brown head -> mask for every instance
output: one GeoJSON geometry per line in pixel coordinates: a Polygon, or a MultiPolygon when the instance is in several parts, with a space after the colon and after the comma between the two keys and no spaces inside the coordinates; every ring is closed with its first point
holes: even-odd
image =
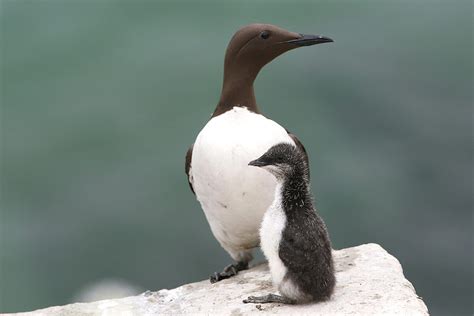
{"type": "Polygon", "coordinates": [[[270,24],[250,24],[238,30],[232,38],[227,48],[224,65],[224,79],[221,98],[213,116],[221,114],[235,106],[245,106],[255,112],[259,112],[257,107],[253,90],[253,83],[261,68],[278,56],[286,52],[295,48],[323,43],[334,42],[330,38],[319,35],[305,35],[289,31],[270,24]]]}

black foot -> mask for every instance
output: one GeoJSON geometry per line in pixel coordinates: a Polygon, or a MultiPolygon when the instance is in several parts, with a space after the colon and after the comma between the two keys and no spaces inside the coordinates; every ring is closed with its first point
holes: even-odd
{"type": "Polygon", "coordinates": [[[248,262],[236,262],[238,263],[231,264],[225,267],[223,271],[218,273],[219,272],[216,272],[212,275],[210,277],[210,281],[211,283],[215,283],[224,279],[230,278],[231,277],[235,275],[240,271],[248,269],[248,262]]]}
{"type": "Polygon", "coordinates": [[[269,295],[261,296],[249,296],[248,298],[243,300],[243,303],[254,303],[258,304],[271,303],[292,304],[296,303],[297,302],[293,300],[279,295],[273,294],[267,294],[269,295]]]}

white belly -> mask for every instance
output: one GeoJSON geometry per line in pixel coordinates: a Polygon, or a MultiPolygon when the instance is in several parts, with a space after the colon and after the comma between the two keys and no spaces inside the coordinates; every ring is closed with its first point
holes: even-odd
{"type": "Polygon", "coordinates": [[[245,108],[235,107],[231,110],[211,119],[199,134],[194,145],[191,166],[191,172],[194,190],[197,198],[201,204],[214,235],[223,247],[236,259],[233,253],[258,246],[259,240],[259,229],[263,215],[273,200],[276,182],[273,176],[264,170],[256,167],[248,166],[249,162],[259,157],[272,146],[280,142],[294,143],[283,127],[261,115],[250,112],[245,108]]]}
{"type": "MultiPolygon", "coordinates": [[[[281,283],[288,269],[284,265],[279,256],[279,247],[283,230],[286,224],[286,216],[281,206],[280,194],[277,194],[275,199],[264,216],[260,230],[261,246],[263,252],[268,261],[273,283],[277,288],[281,283]]],[[[279,191],[279,188],[275,189],[279,191]]]]}
{"type": "Polygon", "coordinates": [[[283,231],[287,221],[286,215],[281,204],[281,185],[279,185],[275,190],[275,199],[265,214],[262,223],[260,231],[261,245],[262,250],[266,258],[267,258],[273,283],[278,289],[282,295],[288,298],[299,301],[303,301],[307,298],[299,289],[291,279],[285,277],[287,269],[279,255],[279,249],[283,231]]]}

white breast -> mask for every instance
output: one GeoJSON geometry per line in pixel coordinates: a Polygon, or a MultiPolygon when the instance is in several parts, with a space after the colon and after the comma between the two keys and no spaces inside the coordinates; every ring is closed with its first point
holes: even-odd
{"type": "Polygon", "coordinates": [[[258,246],[259,238],[259,229],[263,215],[273,200],[276,181],[269,173],[259,168],[248,166],[249,162],[259,157],[272,146],[281,142],[294,143],[284,128],[261,115],[250,112],[245,108],[235,107],[231,110],[211,119],[198,136],[194,145],[191,166],[193,185],[197,198],[201,204],[214,235],[224,248],[237,260],[237,252],[258,246]]]}
{"type": "Polygon", "coordinates": [[[279,256],[279,247],[282,236],[282,233],[286,224],[286,216],[282,208],[281,203],[280,184],[276,189],[275,199],[264,216],[260,230],[261,246],[263,252],[268,261],[273,282],[276,287],[280,285],[288,269],[284,265],[279,256]]]}

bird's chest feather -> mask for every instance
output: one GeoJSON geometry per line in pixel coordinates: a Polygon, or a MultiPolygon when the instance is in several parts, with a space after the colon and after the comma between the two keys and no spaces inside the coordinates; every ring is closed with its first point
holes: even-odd
{"type": "MultiPolygon", "coordinates": [[[[265,256],[268,260],[273,281],[277,287],[282,281],[286,273],[287,269],[284,265],[279,256],[279,247],[282,237],[282,233],[286,225],[287,219],[281,205],[281,200],[278,194],[272,204],[266,212],[263,219],[260,231],[261,248],[265,256]]],[[[280,190],[277,187],[276,191],[280,190]]]]}
{"type": "Polygon", "coordinates": [[[193,185],[197,198],[200,202],[212,227],[213,222],[228,230],[247,230],[258,235],[258,228],[264,213],[272,201],[276,183],[274,178],[267,172],[259,168],[248,166],[249,162],[259,157],[275,144],[283,142],[294,144],[285,129],[275,122],[266,118],[262,115],[253,113],[244,108],[234,107],[233,109],[216,117],[212,118],[199,134],[194,145],[191,167],[193,185]]]}

